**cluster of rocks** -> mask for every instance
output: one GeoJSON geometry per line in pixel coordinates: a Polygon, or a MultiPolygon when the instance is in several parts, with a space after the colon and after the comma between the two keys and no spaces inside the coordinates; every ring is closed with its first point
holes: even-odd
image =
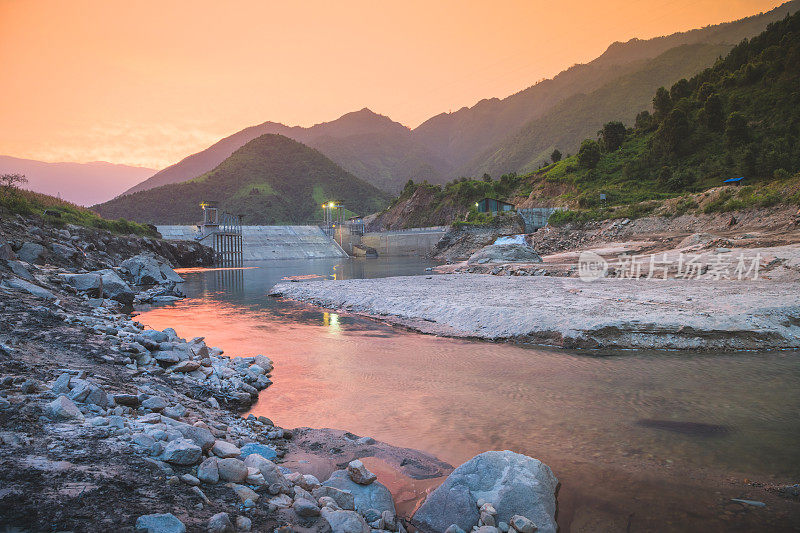
{"type": "MultiPolygon", "coordinates": [[[[267,508],[272,513],[279,513],[290,522],[273,530],[277,533],[291,533],[297,530],[293,527],[326,526],[334,533],[405,533],[406,529],[396,514],[394,504],[387,488],[376,481],[376,476],[367,470],[361,461],[355,460],[348,464],[347,469],[334,472],[326,482],[322,483],[313,475],[290,471],[273,463],[258,451],[246,451],[224,441],[214,441],[210,454],[193,473],[184,473],[177,478],[207,502],[201,486],[225,483],[239,498],[244,512],[233,522],[228,512],[213,514],[207,525],[208,533],[231,533],[251,530],[252,522],[245,514],[259,506],[267,508]]],[[[136,532],[162,533],[187,531],[184,525],[173,513],[142,515],[136,521],[136,532]]]]}
{"type": "MultiPolygon", "coordinates": [[[[202,336],[188,340],[179,337],[171,327],[162,331],[145,329],[143,325],[109,309],[101,307],[93,310],[92,314],[74,315],[64,318],[67,323],[81,324],[106,337],[107,341],[115,348],[115,356],[108,356],[111,362],[123,364],[131,370],[149,375],[166,375],[174,382],[183,384],[194,389],[197,396],[203,396],[212,407],[219,407],[220,403],[242,408],[250,406],[258,397],[259,392],[272,384],[270,377],[273,367],[271,359],[262,355],[229,358],[223,355],[223,349],[207,346],[202,336]]],[[[141,406],[162,413],[171,418],[179,407],[145,403],[141,406]]],[[[139,407],[138,403],[127,403],[133,407],[139,407]]]]}
{"type": "Polygon", "coordinates": [[[514,215],[497,217],[489,223],[480,225],[463,224],[453,226],[438,242],[431,254],[432,258],[441,261],[452,262],[465,260],[478,250],[495,242],[499,237],[520,234],[525,232],[525,225],[522,217],[514,215]]]}
{"type": "MultiPolygon", "coordinates": [[[[276,516],[283,532],[294,531],[293,524],[302,527],[324,522],[333,532],[405,531],[397,516],[390,491],[357,459],[322,483],[315,476],[291,471],[275,463],[286,452],[283,443],[292,438],[292,432],[277,427],[265,416],[224,416],[214,395],[200,401],[203,391],[196,386],[209,378],[199,368],[211,368],[213,376],[222,383],[237,379],[259,379],[272,371],[272,362],[263,356],[230,360],[221,356],[221,350],[207,347],[201,338],[185,342],[170,329],[159,332],[145,329],[130,319],[99,307],[90,315],[66,315],[64,324],[79,324],[105,339],[121,338],[124,343],[145,344],[154,349],[154,372],[133,362],[125,366],[140,378],[159,375],[170,383],[147,379],[120,391],[83,371],[64,369],[48,381],[7,377],[0,378],[0,387],[7,389],[14,406],[39,406],[40,420],[46,430],[76,442],[82,439],[101,442],[115,449],[130,449],[166,477],[167,485],[186,490],[196,503],[196,508],[225,506],[229,496],[218,502],[208,492],[223,487],[235,500],[233,510],[214,514],[206,525],[209,532],[249,531],[253,525],[250,517],[259,512],[276,516]],[[210,367],[176,368],[190,358],[163,368],[158,362],[160,352],[189,351],[211,361],[210,367]]],[[[135,530],[156,532],[187,531],[183,522],[172,513],[157,513],[138,517],[135,530]]],[[[29,445],[25,438],[12,433],[0,435],[3,444],[29,445]]],[[[0,409],[11,409],[12,402],[1,396],[0,409]]]]}
{"type": "Polygon", "coordinates": [[[467,261],[468,265],[494,263],[541,263],[542,259],[533,248],[526,244],[513,243],[511,244],[493,244],[484,247],[472,254],[467,261]]]}
{"type": "Polygon", "coordinates": [[[174,300],[183,296],[176,285],[184,280],[173,270],[172,266],[200,266],[213,264],[214,254],[213,249],[196,242],[170,241],[133,235],[116,235],[109,232],[70,225],[59,227],[37,222],[34,218],[18,215],[13,218],[0,218],[0,280],[5,287],[24,291],[48,300],[57,300],[56,295],[48,285],[85,297],[92,306],[121,307],[143,302],[158,302],[174,300]]]}
{"type": "Polygon", "coordinates": [[[577,271],[576,267],[565,268],[545,268],[523,264],[516,264],[512,263],[496,265],[497,264],[469,264],[463,263],[451,269],[452,272],[461,273],[488,274],[498,276],[539,276],[562,277],[570,277],[575,275],[577,271]]]}
{"type": "Polygon", "coordinates": [[[148,254],[140,254],[122,262],[119,267],[87,272],[58,274],[63,283],[77,292],[90,298],[93,306],[115,307],[114,301],[127,307],[135,303],[172,301],[184,297],[176,284],[184,281],[163,258],[148,254]]]}
{"type": "Polygon", "coordinates": [[[0,242],[0,248],[7,244],[6,253],[11,252],[15,257],[4,257],[0,250],[0,259],[17,259],[33,264],[49,264],[70,270],[80,268],[95,270],[117,266],[128,258],[144,253],[164,258],[169,264],[187,267],[214,264],[214,250],[199,243],[187,241],[167,241],[152,237],[133,235],[120,235],[99,229],[82,227],[69,224],[58,227],[31,216],[17,215],[13,217],[3,217],[0,221],[0,227],[6,243],[0,242]]]}
{"type": "MultiPolygon", "coordinates": [[[[497,512],[493,505],[481,499],[477,501],[479,508],[480,518],[477,525],[473,526],[471,531],[475,533],[533,533],[539,530],[532,521],[525,517],[520,515],[513,515],[508,522],[498,522],[497,512]]],[[[445,533],[466,533],[463,529],[456,524],[451,524],[445,531],[445,533]]]]}

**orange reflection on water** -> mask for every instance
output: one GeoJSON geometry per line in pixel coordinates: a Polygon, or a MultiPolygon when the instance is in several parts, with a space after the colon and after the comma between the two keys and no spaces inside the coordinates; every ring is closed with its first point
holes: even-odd
{"type": "Polygon", "coordinates": [[[209,272],[216,271],[248,270],[259,268],[254,266],[249,267],[188,267],[178,268],[174,269],[176,273],[182,274],[189,273],[209,272]]]}
{"type": "MultiPolygon", "coordinates": [[[[509,449],[542,459],[563,482],[558,499],[561,531],[625,530],[629,517],[635,514],[639,530],[664,530],[665,519],[673,522],[672,531],[750,531],[757,517],[737,516],[734,524],[720,510],[720,503],[749,493],[729,480],[746,477],[769,483],[796,479],[800,464],[795,453],[798,365],[793,354],[743,354],[720,356],[693,356],[689,354],[631,354],[620,357],[592,357],[560,351],[423,336],[345,315],[266,298],[230,303],[215,298],[235,298],[211,290],[201,299],[189,299],[141,313],[138,320],[157,329],[172,327],[183,337],[205,336],[209,345],[224,347],[228,356],[264,354],[275,360],[274,384],[262,393],[251,413],[267,416],[283,427],[331,427],[369,436],[396,446],[421,449],[455,465],[487,449],[509,449]],[[636,422],[642,419],[705,422],[732,428],[728,434],[714,437],[695,436],[643,427],[636,422]]],[[[428,486],[384,474],[405,510],[409,510],[428,486]]],[[[763,491],[752,496],[768,497],[763,491]]]]}
{"type": "MultiPolygon", "coordinates": [[[[291,397],[291,402],[301,404],[318,401],[322,397],[331,398],[331,404],[336,405],[337,387],[330,385],[337,382],[336,375],[341,374],[341,381],[347,381],[344,370],[336,365],[336,361],[345,361],[348,346],[333,341],[342,334],[338,313],[309,312],[319,320],[295,320],[295,314],[280,316],[259,310],[250,310],[212,299],[186,299],[169,306],[157,307],[142,312],[136,319],[148,326],[160,330],[171,326],[183,338],[204,337],[208,345],[223,348],[227,357],[262,355],[272,358],[276,363],[273,375],[274,384],[266,392],[272,398],[280,398],[285,390],[287,398],[291,397]]],[[[278,416],[276,422],[291,427],[302,425],[330,425],[330,418],[298,420],[291,416],[287,417],[278,416]]],[[[253,413],[266,414],[265,410],[258,410],[258,403],[253,413]]],[[[276,416],[274,408],[269,410],[271,418],[276,416]]],[[[286,409],[291,413],[291,404],[286,409]]]]}

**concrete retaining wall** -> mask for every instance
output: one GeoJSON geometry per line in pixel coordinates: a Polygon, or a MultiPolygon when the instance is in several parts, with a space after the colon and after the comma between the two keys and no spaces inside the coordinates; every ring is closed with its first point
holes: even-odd
{"type": "MultiPolygon", "coordinates": [[[[318,226],[242,226],[243,250],[243,260],[327,258],[347,257],[346,253],[329,237],[318,226]]],[[[198,229],[194,226],[157,226],[158,230],[166,240],[194,240],[198,229]]]]}
{"type": "Polygon", "coordinates": [[[436,244],[447,231],[448,227],[433,227],[431,228],[419,228],[407,230],[365,233],[361,239],[361,244],[376,249],[380,256],[424,256],[431,252],[436,244]]]}

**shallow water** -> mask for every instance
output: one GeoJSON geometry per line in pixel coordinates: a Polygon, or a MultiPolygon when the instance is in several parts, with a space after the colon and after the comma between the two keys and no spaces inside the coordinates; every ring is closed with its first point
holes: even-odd
{"type": "Polygon", "coordinates": [[[761,511],[728,502],[731,497],[771,496],[747,483],[796,483],[800,478],[800,354],[793,352],[721,355],[682,353],[592,353],[431,337],[361,318],[342,315],[267,297],[268,288],[285,276],[317,275],[340,278],[420,274],[431,264],[415,259],[381,259],[264,262],[239,270],[197,270],[184,273],[186,300],[145,311],[138,319],[154,328],[174,327],[182,337],[205,336],[209,344],[224,348],[229,355],[268,354],[275,362],[274,385],[262,393],[252,412],[267,415],[282,427],[333,427],[375,437],[390,444],[424,450],[456,465],[488,449],[509,449],[536,457],[549,464],[561,481],[558,519],[562,531],[729,531],[773,524],[770,529],[782,529],[799,515],[791,503],[777,499],[761,511]]]}

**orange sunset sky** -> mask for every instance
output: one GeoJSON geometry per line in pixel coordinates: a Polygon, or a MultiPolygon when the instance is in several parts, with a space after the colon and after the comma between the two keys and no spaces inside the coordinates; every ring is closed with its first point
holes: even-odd
{"type": "Polygon", "coordinates": [[[577,63],[589,61],[602,53],[611,42],[662,35],[744,17],[781,5],[781,1],[764,0],[500,1],[308,2],[140,1],[68,1],[0,0],[0,154],[50,161],[105,161],[162,168],[244,127],[269,120],[307,126],[365,107],[413,127],[435,114],[473,105],[482,98],[508,96],[577,63]]]}

